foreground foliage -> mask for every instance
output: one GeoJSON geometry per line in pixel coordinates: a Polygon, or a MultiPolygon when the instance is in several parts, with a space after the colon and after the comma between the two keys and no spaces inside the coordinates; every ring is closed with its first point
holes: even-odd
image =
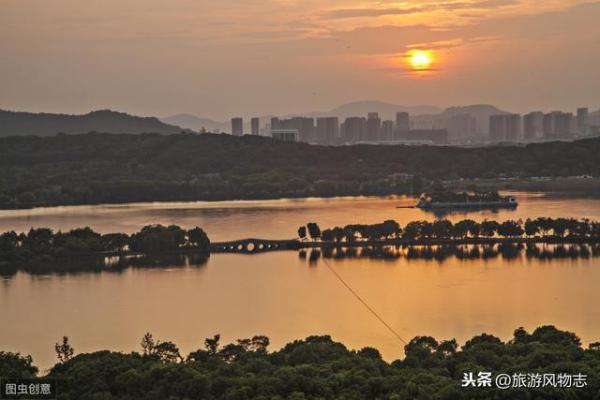
{"type": "MultiPolygon", "coordinates": [[[[431,337],[421,336],[414,338],[404,348],[406,358],[389,363],[383,360],[377,350],[369,347],[354,352],[327,336],[313,336],[288,344],[278,351],[268,352],[269,339],[262,335],[221,346],[219,335],[205,340],[204,347],[183,357],[174,343],[157,341],[149,333],[142,339],[142,353],[125,354],[107,351],[77,355],[54,366],[47,375],[61,382],[58,399],[209,399],[295,399],[492,399],[600,399],[600,343],[594,343],[584,350],[577,335],[544,325],[530,334],[521,328],[516,330],[512,339],[505,343],[493,336],[485,334],[474,337],[459,349],[455,340],[438,341],[431,337]],[[519,388],[504,390],[460,387],[464,373],[481,371],[497,373],[559,373],[582,374],[587,376],[585,387],[564,389],[546,388],[535,389],[519,388]]],[[[0,353],[0,376],[33,376],[36,372],[28,358],[10,353],[0,353]]]]}

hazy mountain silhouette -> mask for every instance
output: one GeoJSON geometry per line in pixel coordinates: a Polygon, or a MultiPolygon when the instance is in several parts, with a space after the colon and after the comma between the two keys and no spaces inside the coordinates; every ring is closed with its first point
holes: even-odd
{"type": "Polygon", "coordinates": [[[199,131],[203,128],[209,131],[219,130],[220,131],[225,130],[229,126],[229,122],[221,121],[215,121],[211,119],[199,117],[195,115],[186,113],[174,115],[169,117],[161,118],[161,121],[165,123],[183,127],[197,131],[199,131]]]}
{"type": "Polygon", "coordinates": [[[437,121],[445,120],[458,115],[467,114],[475,118],[478,132],[487,134],[489,131],[489,119],[491,115],[504,114],[509,113],[491,105],[477,104],[479,105],[458,106],[446,108],[445,110],[440,113],[423,115],[413,117],[413,122],[422,127],[425,126],[433,126],[436,120],[437,121]]]}
{"type": "MultiPolygon", "coordinates": [[[[277,115],[281,118],[288,118],[296,116],[301,116],[317,118],[324,116],[335,116],[339,117],[341,121],[348,117],[361,116],[365,116],[370,112],[378,112],[381,119],[386,119],[395,120],[395,116],[396,112],[408,112],[412,115],[439,113],[443,109],[437,107],[424,105],[422,106],[405,106],[377,101],[358,101],[345,104],[328,111],[318,111],[277,115]]],[[[195,130],[200,130],[203,126],[207,131],[212,131],[216,130],[228,132],[230,129],[230,121],[218,121],[190,114],[179,114],[168,117],[160,118],[163,122],[176,125],[195,130]]],[[[265,115],[260,117],[262,127],[275,115],[265,115]]],[[[249,116],[245,117],[245,129],[249,131],[250,123],[249,116]]]]}
{"type": "Polygon", "coordinates": [[[357,116],[365,116],[370,112],[375,112],[379,113],[379,117],[383,120],[387,119],[391,120],[395,120],[395,116],[397,112],[407,112],[412,115],[435,114],[443,111],[440,108],[426,105],[410,106],[406,106],[382,102],[380,101],[358,101],[342,105],[324,114],[335,116],[342,118],[357,116]]]}
{"type": "MultiPolygon", "coordinates": [[[[486,134],[489,130],[489,116],[506,112],[492,105],[472,105],[446,108],[445,110],[434,106],[423,105],[419,106],[405,106],[377,101],[359,101],[341,105],[329,111],[322,111],[280,115],[279,118],[287,118],[295,116],[303,116],[316,118],[324,116],[337,116],[341,123],[346,117],[365,116],[370,112],[377,112],[382,120],[395,120],[395,112],[408,112],[413,120],[417,121],[421,125],[433,127],[435,121],[450,118],[455,115],[468,114],[474,117],[477,122],[477,131],[486,134]]],[[[198,131],[203,127],[209,131],[216,130],[230,132],[230,121],[217,121],[188,114],[180,114],[174,116],[163,118],[162,121],[198,131]]],[[[269,122],[271,115],[260,117],[262,126],[269,122]]],[[[245,121],[245,132],[250,130],[250,121],[247,115],[245,121]]]]}
{"type": "Polygon", "coordinates": [[[178,126],[166,124],[153,117],[139,117],[109,110],[94,111],[83,115],[75,115],[40,113],[17,112],[0,110],[0,136],[24,135],[51,136],[59,133],[76,134],[92,132],[115,133],[128,133],[132,134],[147,133],[176,134],[184,130],[178,126]]]}
{"type": "Polygon", "coordinates": [[[362,116],[366,117],[368,113],[375,112],[379,114],[380,119],[385,120],[395,120],[397,112],[408,112],[411,116],[440,113],[443,109],[433,106],[424,105],[418,106],[406,106],[378,101],[367,100],[369,101],[360,101],[343,104],[331,110],[322,112],[321,111],[283,115],[282,118],[297,116],[303,116],[316,118],[320,117],[331,116],[338,117],[341,123],[346,118],[351,117],[362,116]]]}

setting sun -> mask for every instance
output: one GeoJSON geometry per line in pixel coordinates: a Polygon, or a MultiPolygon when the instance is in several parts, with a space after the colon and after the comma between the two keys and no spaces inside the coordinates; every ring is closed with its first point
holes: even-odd
{"type": "Polygon", "coordinates": [[[414,50],[409,53],[409,60],[411,67],[415,70],[426,70],[430,68],[433,62],[433,57],[431,51],[418,50],[414,50]]]}

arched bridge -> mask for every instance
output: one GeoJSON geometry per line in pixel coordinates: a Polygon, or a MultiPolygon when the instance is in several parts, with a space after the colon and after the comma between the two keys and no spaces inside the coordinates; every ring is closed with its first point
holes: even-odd
{"type": "Polygon", "coordinates": [[[215,242],[210,244],[211,253],[240,253],[251,254],[281,250],[290,250],[299,249],[300,245],[300,242],[296,240],[269,240],[251,238],[227,242],[215,242]]]}

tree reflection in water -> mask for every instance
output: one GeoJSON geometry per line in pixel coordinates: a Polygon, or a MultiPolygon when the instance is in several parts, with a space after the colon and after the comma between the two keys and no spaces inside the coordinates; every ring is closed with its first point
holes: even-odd
{"type": "Polygon", "coordinates": [[[495,244],[493,245],[444,245],[422,246],[382,246],[358,247],[335,247],[315,248],[309,251],[303,250],[298,254],[301,259],[308,259],[310,264],[315,264],[320,258],[329,259],[371,259],[394,260],[398,259],[415,260],[430,260],[442,262],[452,258],[460,260],[483,260],[500,258],[509,262],[524,259],[550,260],[557,259],[586,259],[600,256],[600,244],[570,244],[566,245],[548,244],[495,244]]]}
{"type": "Polygon", "coordinates": [[[93,273],[110,272],[119,273],[131,268],[143,269],[160,268],[188,268],[200,267],[206,264],[211,254],[203,252],[197,253],[175,254],[158,254],[139,256],[90,257],[76,257],[72,259],[53,260],[49,260],[42,266],[38,263],[30,265],[19,266],[13,265],[0,265],[0,276],[5,277],[13,277],[19,270],[36,275],[93,273]]]}

